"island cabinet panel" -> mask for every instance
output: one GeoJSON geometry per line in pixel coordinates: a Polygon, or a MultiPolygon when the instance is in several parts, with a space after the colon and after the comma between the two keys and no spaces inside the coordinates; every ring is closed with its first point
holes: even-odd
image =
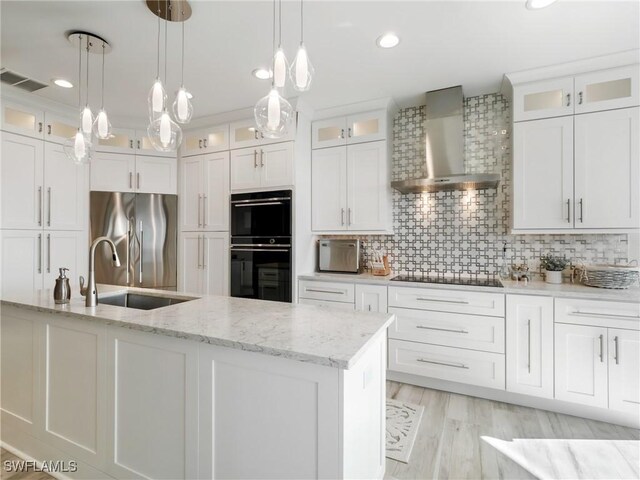
{"type": "Polygon", "coordinates": [[[111,327],[108,332],[108,370],[109,412],[107,473],[118,478],[142,477],[175,479],[196,478],[197,470],[197,343],[146,333],[134,332],[118,327],[111,327]]]}
{"type": "Polygon", "coordinates": [[[106,456],[105,434],[106,422],[106,327],[102,324],[73,319],[51,317],[44,323],[43,353],[41,367],[41,389],[44,393],[41,409],[45,412],[44,425],[44,436],[49,443],[81,460],[103,469],[106,456]]]}

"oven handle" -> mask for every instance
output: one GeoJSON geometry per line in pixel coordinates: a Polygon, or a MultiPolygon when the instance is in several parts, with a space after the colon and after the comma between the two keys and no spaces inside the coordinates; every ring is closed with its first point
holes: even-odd
{"type": "Polygon", "coordinates": [[[234,252],[290,252],[290,249],[285,249],[263,248],[237,248],[231,247],[231,251],[234,252]]]}
{"type": "Polygon", "coordinates": [[[284,203],[281,201],[272,201],[274,202],[269,202],[251,203],[239,204],[235,204],[234,207],[245,207],[262,206],[277,205],[281,205],[284,203]]]}
{"type": "Polygon", "coordinates": [[[231,203],[234,204],[258,203],[261,202],[283,201],[290,201],[292,197],[271,197],[273,198],[256,199],[236,200],[232,200],[231,203]]]}
{"type": "Polygon", "coordinates": [[[247,248],[256,247],[279,248],[290,248],[292,244],[234,244],[230,246],[232,247],[230,248],[238,247],[249,247],[247,248]]]}

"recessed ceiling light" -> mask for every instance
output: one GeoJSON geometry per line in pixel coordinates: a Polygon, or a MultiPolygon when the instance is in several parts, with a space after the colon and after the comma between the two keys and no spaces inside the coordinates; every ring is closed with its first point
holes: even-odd
{"type": "Polygon", "coordinates": [[[554,3],[557,0],[527,0],[526,5],[527,8],[531,10],[539,9],[547,7],[554,3]]]}
{"type": "Polygon", "coordinates": [[[56,85],[60,87],[70,89],[68,88],[73,88],[73,84],[70,82],[64,79],[54,79],[55,86],[56,85]]]}
{"type": "Polygon", "coordinates": [[[387,33],[377,38],[376,43],[380,48],[392,48],[398,45],[400,41],[399,37],[393,33],[387,33]]]}
{"type": "Polygon", "coordinates": [[[261,80],[266,80],[271,78],[272,77],[272,73],[271,71],[264,68],[257,68],[252,71],[252,75],[257,78],[261,80]]]}

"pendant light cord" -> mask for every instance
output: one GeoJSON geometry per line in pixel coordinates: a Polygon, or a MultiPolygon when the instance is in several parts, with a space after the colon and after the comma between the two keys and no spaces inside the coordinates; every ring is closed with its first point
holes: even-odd
{"type": "Polygon", "coordinates": [[[282,15],[281,11],[282,7],[282,4],[281,0],[278,0],[278,25],[279,33],[278,40],[279,48],[281,48],[282,44],[282,15]]]}
{"type": "Polygon", "coordinates": [[[158,6],[157,15],[158,19],[157,40],[157,73],[156,78],[160,79],[159,78],[160,74],[160,43],[161,19],[160,0],[158,0],[158,6]]]}
{"type": "Polygon", "coordinates": [[[82,35],[79,35],[78,39],[79,51],[78,77],[78,105],[80,108],[82,103],[81,100],[81,91],[82,69],[82,35]]]}
{"type": "Polygon", "coordinates": [[[169,5],[168,0],[166,0],[165,3],[165,10],[166,14],[165,19],[165,34],[164,57],[164,78],[165,86],[167,83],[167,29],[169,13],[170,6],[169,5]]]}
{"type": "Polygon", "coordinates": [[[105,44],[103,41],[102,46],[102,78],[101,105],[101,109],[104,109],[104,89],[105,69],[105,44]]]}
{"type": "Polygon", "coordinates": [[[181,12],[182,22],[182,45],[181,66],[181,87],[185,86],[184,85],[184,57],[185,33],[184,25],[185,21],[184,16],[184,11],[181,12]]]}
{"type": "Polygon", "coordinates": [[[303,31],[303,0],[300,0],[300,32],[301,44],[302,44],[304,40],[303,31]]]}
{"type": "Polygon", "coordinates": [[[88,35],[87,34],[86,51],[87,55],[86,66],[86,104],[88,107],[89,95],[89,57],[90,43],[90,39],[88,35]]]}
{"type": "MultiPolygon", "coordinates": [[[[276,0],[273,0],[273,13],[272,36],[272,58],[275,59],[276,41],[276,0]]],[[[272,80],[271,84],[273,89],[275,86],[275,62],[272,65],[272,75],[271,73],[272,80]]]]}

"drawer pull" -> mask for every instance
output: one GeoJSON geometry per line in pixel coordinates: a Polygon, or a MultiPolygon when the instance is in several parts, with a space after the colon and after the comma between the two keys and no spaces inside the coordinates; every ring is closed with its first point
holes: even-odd
{"type": "Polygon", "coordinates": [[[462,300],[451,300],[435,298],[423,297],[417,297],[416,300],[421,301],[426,301],[437,302],[455,304],[459,304],[468,305],[469,303],[468,301],[462,300]]]}
{"type": "Polygon", "coordinates": [[[460,329],[449,329],[433,327],[425,326],[421,325],[417,325],[416,328],[423,329],[434,330],[439,331],[457,333],[466,334],[470,333],[468,331],[460,329]]]}
{"type": "Polygon", "coordinates": [[[456,364],[441,362],[429,360],[421,358],[416,359],[418,362],[434,364],[439,365],[452,367],[465,369],[469,369],[468,365],[462,364],[456,364]]]}
{"type": "Polygon", "coordinates": [[[583,316],[601,318],[611,318],[611,317],[615,318],[636,319],[640,319],[640,316],[625,315],[609,314],[605,314],[589,312],[582,312],[576,311],[568,313],[569,316],[583,316]]]}
{"type": "Polygon", "coordinates": [[[343,291],[333,291],[329,290],[317,289],[307,288],[306,291],[310,292],[323,293],[334,294],[343,295],[346,293],[343,291]]]}

